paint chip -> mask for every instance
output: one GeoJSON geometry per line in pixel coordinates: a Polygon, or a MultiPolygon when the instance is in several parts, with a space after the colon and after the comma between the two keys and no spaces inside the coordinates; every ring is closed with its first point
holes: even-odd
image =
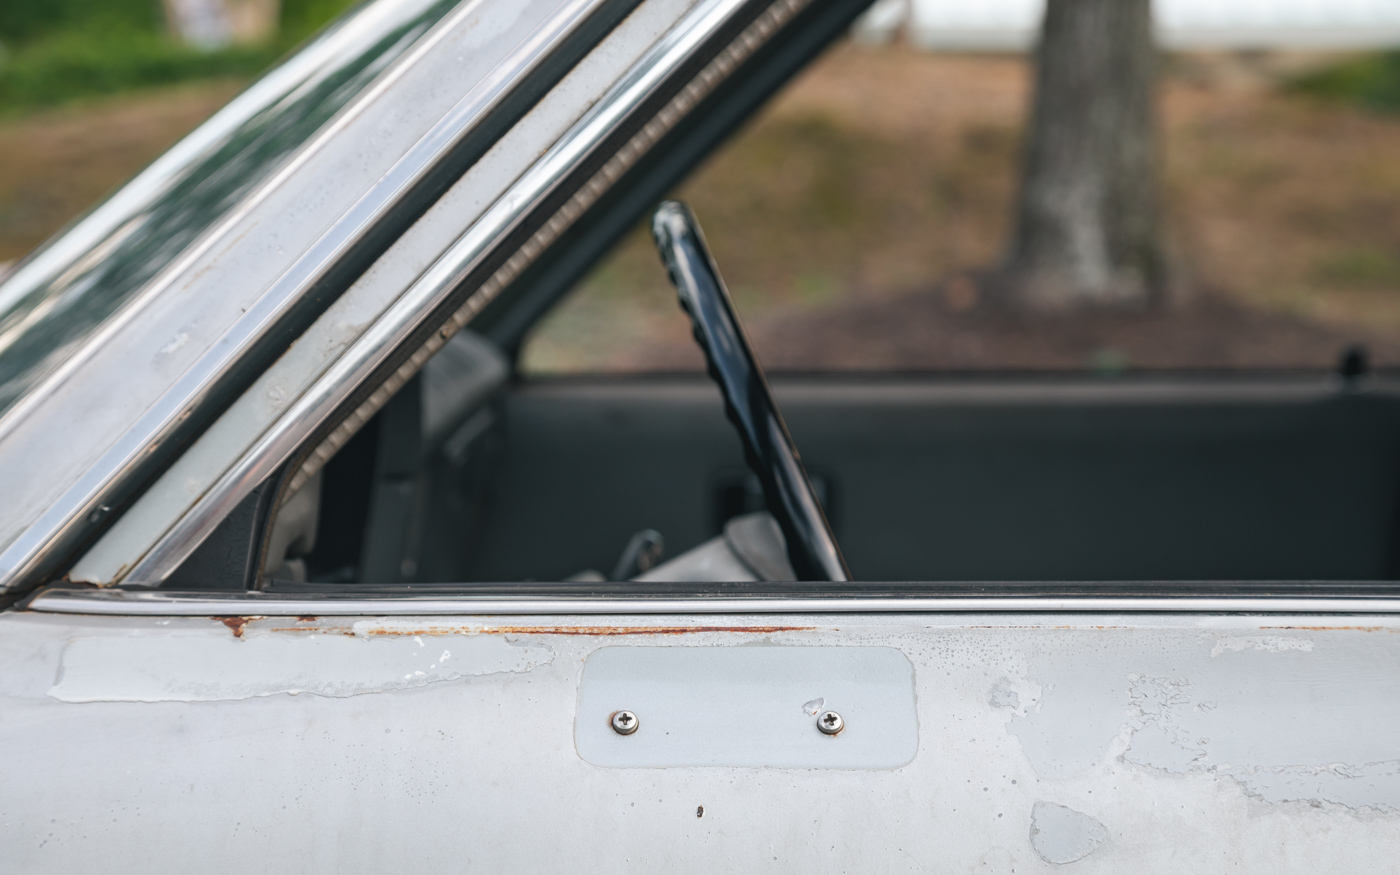
{"type": "Polygon", "coordinates": [[[1314,645],[1314,641],[1308,638],[1273,635],[1257,635],[1255,636],[1234,636],[1218,638],[1211,651],[1211,656],[1215,657],[1228,652],[1239,652],[1250,650],[1269,652],[1280,652],[1291,651],[1312,652],[1314,645]]]}
{"type": "Polygon", "coordinates": [[[1030,839],[1033,848],[1042,859],[1051,864],[1066,864],[1082,859],[1092,853],[1107,841],[1108,833],[1104,825],[1089,815],[1056,803],[1038,801],[1033,805],[1030,839]]]}

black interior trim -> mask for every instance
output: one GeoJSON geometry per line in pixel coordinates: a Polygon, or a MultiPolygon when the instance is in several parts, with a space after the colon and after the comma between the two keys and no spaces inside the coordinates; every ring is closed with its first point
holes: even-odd
{"type": "Polygon", "coordinates": [[[272,515],[272,501],[280,475],[274,475],[247,495],[172,574],[165,583],[172,589],[236,591],[251,588],[259,576],[259,559],[262,554],[263,534],[270,526],[272,515]]]}

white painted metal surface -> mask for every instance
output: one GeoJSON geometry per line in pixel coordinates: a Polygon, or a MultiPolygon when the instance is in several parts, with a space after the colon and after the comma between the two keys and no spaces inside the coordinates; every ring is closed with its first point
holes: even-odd
{"type": "Polygon", "coordinates": [[[13,872],[630,872],[1049,872],[1069,863],[1082,872],[1390,872],[1400,848],[1400,619],[1259,615],[923,615],[321,619],[119,618],[0,614],[0,741],[10,753],[0,787],[0,861],[13,872]],[[919,729],[917,751],[908,765],[886,770],[733,767],[615,768],[590,764],[574,745],[587,663],[608,647],[764,648],[891,648],[911,664],[919,729]],[[293,684],[268,649],[326,647],[351,655],[335,689],[293,684]],[[100,665],[133,665],[156,641],[163,652],[146,679],[100,665]],[[423,666],[458,663],[449,674],[402,669],[416,650],[423,666]]]}

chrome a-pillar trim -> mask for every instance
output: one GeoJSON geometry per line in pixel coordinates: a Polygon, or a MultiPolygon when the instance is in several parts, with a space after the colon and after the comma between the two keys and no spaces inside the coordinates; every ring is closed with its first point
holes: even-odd
{"type": "Polygon", "coordinates": [[[752,0],[705,0],[691,10],[402,295],[376,324],[359,337],[327,372],[209,489],[125,575],[123,582],[155,586],[168,577],[248,493],[283,464],[448,301],[533,217],[595,158],[616,131],[633,121],[639,129],[572,192],[432,333],[323,439],[292,476],[286,495],[308,478],[460,329],[528,266],[656,143],[760,47],[809,4],[811,0],[779,0],[764,9],[693,76],[676,83],[728,24],[753,6],[752,0]],[[679,85],[678,91],[658,109],[641,118],[656,95],[679,85]]]}
{"type": "MultiPolygon", "coordinates": [[[[289,118],[311,91],[367,60],[380,89],[401,73],[423,49],[450,26],[454,4],[429,0],[399,5],[379,0],[335,22],[302,49],[254,83],[73,226],[43,244],[0,281],[0,318],[14,315],[10,308],[35,297],[81,297],[84,285],[98,285],[118,305],[75,342],[58,344],[64,358],[53,370],[40,370],[36,380],[11,400],[4,397],[11,386],[0,386],[0,439],[6,435],[98,349],[113,339],[155,296],[177,279],[178,269],[215,245],[240,217],[278,185],[324,142],[329,131],[319,126],[303,141],[285,135],[289,118]],[[122,248],[141,243],[142,234],[170,201],[184,202],[178,230],[198,235],[187,248],[177,251],[149,277],[128,269],[119,279],[95,275],[123,257],[122,248]],[[240,190],[232,205],[205,218],[187,206],[195,198],[185,187],[207,188],[202,173],[232,177],[252,190],[240,190]],[[280,130],[278,140],[291,139],[293,146],[267,149],[272,159],[244,162],[237,173],[227,173],[228,152],[234,140],[257,140],[259,125],[280,130]],[[400,39],[387,52],[375,53],[375,43],[401,29],[422,38],[400,39]]],[[[368,92],[342,86],[343,97],[329,100],[339,126],[355,116],[365,104],[368,92]]],[[[49,318],[54,310],[40,303],[14,325],[7,317],[0,332],[0,354],[24,332],[23,323],[49,318]]]]}
{"type": "MultiPolygon", "coordinates": [[[[104,523],[111,496],[124,483],[145,476],[153,451],[167,443],[212,397],[254,347],[263,342],[328,272],[360,246],[385,216],[444,162],[449,154],[510,98],[517,86],[539,68],[609,0],[563,0],[556,9],[443,116],[304,252],[300,254],[196,363],[177,378],[99,458],[0,553],[0,592],[21,587],[91,528],[104,523]]],[[[403,73],[431,52],[453,29],[480,12],[484,0],[464,0],[423,36],[315,136],[255,194],[229,212],[218,228],[225,231],[268,191],[273,190],[314,158],[319,146],[344,130],[359,109],[384,96],[403,73]]],[[[140,304],[161,288],[158,283],[94,338],[93,343],[105,342],[141,309],[140,304]]],[[[213,232],[196,251],[203,252],[223,237],[213,232]]],[[[80,349],[66,368],[74,367],[86,354],[80,349]]],[[[196,256],[186,252],[176,260],[182,265],[196,256]]]]}
{"type": "Polygon", "coordinates": [[[1258,597],[1047,597],[1043,596],[903,597],[715,597],[512,597],[505,595],[390,595],[369,597],[355,593],[318,594],[240,592],[226,593],[193,593],[124,589],[80,589],[53,587],[38,591],[21,605],[22,609],[41,613],[131,616],[317,616],[614,615],[841,614],[913,613],[926,614],[1068,613],[1073,614],[1343,614],[1400,614],[1400,598],[1258,597]]]}

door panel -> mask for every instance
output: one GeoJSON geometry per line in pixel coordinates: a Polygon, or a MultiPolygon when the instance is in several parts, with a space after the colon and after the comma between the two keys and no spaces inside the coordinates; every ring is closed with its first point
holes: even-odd
{"type": "Polygon", "coordinates": [[[1400,764],[1394,739],[1400,710],[1400,621],[1393,618],[1079,615],[712,616],[708,617],[489,617],[266,619],[75,617],[9,612],[0,617],[0,741],[11,754],[1,789],[0,861],[12,872],[497,872],[928,871],[1040,871],[1075,860],[1079,872],[1384,871],[1400,852],[1400,764]],[[714,672],[703,694],[684,677],[629,675],[659,650],[706,648],[725,653],[791,647],[828,655],[847,648],[893,656],[866,670],[890,679],[887,696],[916,706],[916,745],[906,765],[797,768],[714,766],[634,767],[590,764],[575,747],[580,719],[603,720],[602,708],[637,709],[641,727],[616,741],[650,743],[669,684],[691,698],[698,718],[729,717],[734,738],[758,746],[807,723],[812,743],[859,744],[871,721],[905,719],[854,699],[843,677],[762,677],[783,725],[747,720],[740,705],[755,681],[750,674],[714,672]],[[620,656],[632,666],[593,690],[608,702],[582,698],[594,662],[620,656]],[[843,734],[822,736],[810,711],[820,708],[848,718],[843,734]]]}
{"type": "MultiPolygon", "coordinates": [[[[775,389],[806,465],[823,480],[834,527],[855,576],[861,580],[1369,579],[1390,578],[1400,455],[1400,402],[1392,392],[1347,392],[1322,379],[963,380],[847,379],[775,380],[775,389]]],[[[700,378],[528,383],[511,394],[506,413],[507,449],[496,487],[497,499],[470,572],[473,580],[558,579],[585,568],[610,569],[630,534],[645,527],[661,531],[672,556],[715,534],[744,461],[713,386],[700,378]]]]}

